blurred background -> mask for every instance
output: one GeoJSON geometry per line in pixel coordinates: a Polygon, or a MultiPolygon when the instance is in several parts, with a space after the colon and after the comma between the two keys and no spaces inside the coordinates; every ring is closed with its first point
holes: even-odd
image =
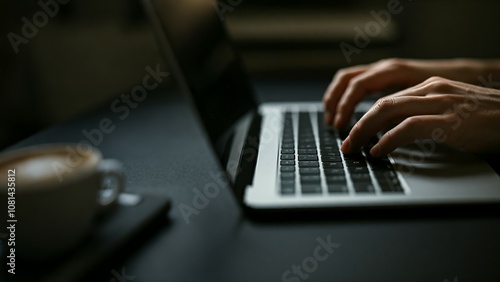
{"type": "MultiPolygon", "coordinates": [[[[151,29],[138,0],[65,0],[66,4],[57,6],[57,11],[34,34],[33,38],[18,39],[18,53],[12,45],[13,35],[23,36],[23,17],[32,23],[37,12],[43,11],[41,3],[48,5],[56,0],[26,1],[1,1],[0,16],[0,150],[46,127],[73,118],[110,101],[139,84],[144,76],[146,65],[156,66],[161,60],[151,29]]],[[[247,0],[233,1],[219,0],[225,3],[240,3],[224,13],[224,21],[240,50],[252,76],[257,79],[321,79],[326,81],[340,68],[391,57],[432,58],[471,57],[481,58],[500,57],[500,35],[498,37],[500,1],[446,0],[401,0],[401,13],[392,16],[390,23],[370,38],[369,44],[347,60],[339,46],[343,41],[354,46],[355,26],[364,30],[367,23],[374,20],[373,11],[386,10],[390,0],[247,0]]]]}

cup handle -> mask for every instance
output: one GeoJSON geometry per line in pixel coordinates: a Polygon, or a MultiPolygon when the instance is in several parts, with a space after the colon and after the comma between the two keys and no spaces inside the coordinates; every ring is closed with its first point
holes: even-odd
{"type": "Polygon", "coordinates": [[[100,207],[100,212],[103,213],[108,211],[113,205],[116,201],[119,195],[124,189],[125,179],[123,167],[122,163],[116,160],[110,159],[101,161],[97,168],[100,180],[100,189],[98,193],[97,200],[100,207]]]}

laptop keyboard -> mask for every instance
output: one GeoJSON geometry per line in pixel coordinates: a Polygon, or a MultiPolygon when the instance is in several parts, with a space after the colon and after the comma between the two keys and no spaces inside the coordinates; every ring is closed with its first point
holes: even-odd
{"type": "Polygon", "coordinates": [[[325,125],[323,113],[319,112],[300,112],[296,113],[286,112],[284,116],[284,125],[280,151],[280,193],[284,195],[294,195],[298,194],[311,195],[369,195],[392,194],[404,194],[404,190],[390,161],[387,157],[375,158],[369,154],[369,150],[378,141],[375,137],[358,153],[344,155],[340,150],[341,141],[347,137],[349,131],[340,131],[325,125]]]}

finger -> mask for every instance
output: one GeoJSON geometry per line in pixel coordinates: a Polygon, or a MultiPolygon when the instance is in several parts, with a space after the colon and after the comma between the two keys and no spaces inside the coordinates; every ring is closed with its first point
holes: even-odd
{"type": "Polygon", "coordinates": [[[347,154],[352,153],[358,150],[369,141],[369,139],[380,131],[392,124],[399,123],[409,117],[424,115],[433,115],[443,113],[448,109],[452,108],[455,99],[451,98],[449,100],[445,94],[425,97],[386,97],[379,100],[355,125],[349,134],[349,138],[350,142],[341,147],[342,151],[347,154]]]}
{"type": "Polygon", "coordinates": [[[370,154],[376,157],[384,156],[392,152],[399,147],[410,144],[419,139],[435,139],[435,136],[446,136],[446,128],[450,128],[445,115],[427,115],[425,116],[414,116],[407,119],[402,122],[395,127],[384,134],[376,145],[371,149],[370,154]]]}
{"type": "Polygon", "coordinates": [[[334,126],[337,128],[342,128],[350,118],[356,105],[362,100],[367,93],[382,90],[386,88],[408,85],[409,81],[408,73],[400,68],[392,67],[379,68],[377,67],[370,69],[351,80],[345,92],[340,99],[337,105],[336,114],[334,121],[334,126]]]}
{"type": "Polygon", "coordinates": [[[352,78],[369,69],[369,66],[363,65],[349,68],[338,71],[335,75],[332,81],[325,92],[323,100],[325,109],[325,122],[328,124],[332,124],[335,111],[337,103],[340,98],[344,92],[349,82],[352,78]]]}
{"type": "Polygon", "coordinates": [[[461,82],[449,80],[444,78],[438,77],[432,77],[419,84],[409,88],[402,90],[391,95],[391,96],[395,97],[408,96],[424,96],[432,94],[452,93],[457,94],[468,94],[473,86],[461,82]]]}

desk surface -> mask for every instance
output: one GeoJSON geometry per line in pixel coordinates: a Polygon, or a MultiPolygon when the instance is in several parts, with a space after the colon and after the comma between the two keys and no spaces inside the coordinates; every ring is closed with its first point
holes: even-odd
{"type": "MultiPolygon", "coordinates": [[[[86,139],[82,131],[97,128],[101,119],[110,118],[116,127],[112,133],[104,134],[102,142],[98,147],[103,151],[105,158],[117,158],[125,164],[128,178],[127,191],[170,196],[173,202],[169,225],[130,250],[125,257],[116,259],[113,267],[118,273],[128,275],[120,278],[142,281],[281,281],[284,272],[305,264],[302,278],[292,273],[287,277],[294,281],[444,281],[456,278],[460,281],[500,281],[500,214],[493,209],[479,209],[472,207],[464,207],[450,211],[442,209],[409,211],[395,209],[376,216],[344,211],[318,219],[310,218],[298,219],[294,216],[275,221],[257,221],[247,218],[237,204],[229,188],[225,186],[215,198],[209,200],[208,205],[190,218],[189,225],[183,218],[179,208],[182,203],[193,207],[194,189],[202,190],[207,183],[213,183],[210,173],[221,171],[189,107],[175,90],[164,89],[153,92],[123,121],[107,106],[76,120],[50,128],[16,145],[15,147],[51,142],[78,142],[86,139]],[[313,258],[320,240],[328,241],[328,237],[339,246],[322,261],[313,258]]],[[[320,100],[326,82],[295,82],[264,82],[257,84],[261,101],[285,100],[320,100]]],[[[110,269],[100,274],[103,281],[119,280],[110,269]]]]}

